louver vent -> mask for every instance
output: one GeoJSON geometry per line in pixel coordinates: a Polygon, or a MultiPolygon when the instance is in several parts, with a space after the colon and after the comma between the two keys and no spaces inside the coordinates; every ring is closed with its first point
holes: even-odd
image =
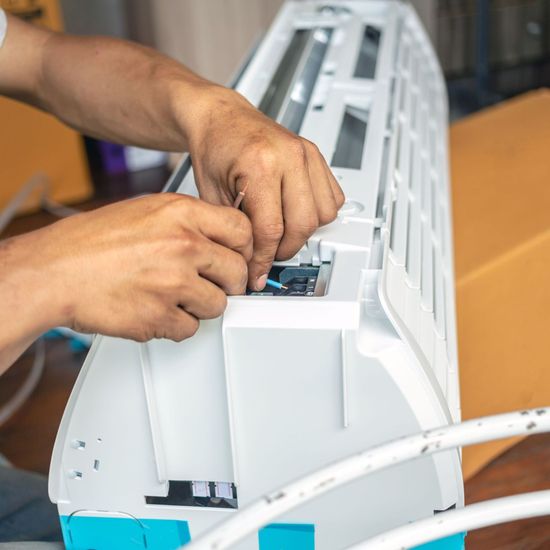
{"type": "Polygon", "coordinates": [[[415,341],[424,363],[434,369],[442,390],[449,402],[453,416],[458,417],[458,392],[455,329],[454,289],[447,149],[447,107],[444,101],[444,82],[430,45],[422,31],[415,14],[411,11],[403,22],[403,37],[396,52],[395,81],[392,112],[390,122],[394,129],[387,173],[390,180],[391,196],[387,199],[389,227],[389,245],[385,258],[383,288],[388,302],[409,340],[415,341]]]}

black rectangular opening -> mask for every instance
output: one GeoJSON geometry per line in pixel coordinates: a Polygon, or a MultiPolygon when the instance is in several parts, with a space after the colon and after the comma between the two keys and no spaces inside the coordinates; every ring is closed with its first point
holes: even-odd
{"type": "Polygon", "coordinates": [[[154,505],[164,505],[194,507],[238,509],[237,490],[235,484],[230,482],[196,481],[190,481],[170,480],[168,494],[166,497],[153,496],[145,496],[146,503],[154,505]]]}
{"type": "Polygon", "coordinates": [[[335,167],[355,169],[360,169],[361,167],[364,146],[366,135],[368,115],[368,110],[348,106],[345,110],[337,141],[336,146],[331,162],[331,166],[335,167]]]}
{"type": "Polygon", "coordinates": [[[375,75],[381,35],[380,29],[370,25],[366,25],[365,28],[353,76],[357,78],[362,78],[373,79],[375,75]]]}
{"type": "Polygon", "coordinates": [[[246,295],[253,296],[304,297],[324,296],[326,292],[330,270],[330,263],[323,263],[319,266],[315,266],[310,264],[304,264],[295,266],[279,265],[273,265],[268,277],[275,285],[283,285],[285,288],[278,288],[269,284],[260,292],[248,290],[246,295]]]}
{"type": "Polygon", "coordinates": [[[271,118],[276,119],[278,115],[295,72],[311,34],[313,29],[297,29],[292,38],[283,57],[280,62],[258,107],[259,110],[271,118]]]}
{"type": "Polygon", "coordinates": [[[332,28],[311,28],[309,29],[297,29],[294,34],[281,61],[278,66],[258,107],[264,114],[278,121],[284,126],[295,133],[299,133],[316,83],[332,37],[332,28]]]}

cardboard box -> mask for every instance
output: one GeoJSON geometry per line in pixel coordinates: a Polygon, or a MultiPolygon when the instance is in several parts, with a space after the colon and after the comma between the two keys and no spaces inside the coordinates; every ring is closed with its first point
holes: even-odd
{"type": "MultiPolygon", "coordinates": [[[[51,182],[51,198],[59,202],[71,203],[81,201],[91,196],[92,188],[81,136],[51,116],[17,102],[0,97],[0,208],[1,210],[27,180],[38,172],[46,174],[51,182]]],[[[7,10],[33,22],[59,31],[62,26],[61,17],[57,0],[0,0],[0,6],[7,10]]],[[[24,206],[23,210],[37,209],[39,196],[34,194],[24,206]]]]}
{"type": "MultiPolygon", "coordinates": [[[[550,90],[540,90],[501,104],[456,123],[451,130],[451,168],[452,172],[459,355],[463,419],[520,409],[550,405],[550,90]]],[[[493,458],[514,443],[517,439],[465,448],[463,466],[465,476],[471,476],[493,458]]]]}

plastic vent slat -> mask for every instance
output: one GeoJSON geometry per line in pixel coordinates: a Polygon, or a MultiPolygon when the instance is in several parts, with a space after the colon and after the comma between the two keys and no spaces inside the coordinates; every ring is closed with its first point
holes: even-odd
{"type": "Polygon", "coordinates": [[[417,342],[427,363],[431,366],[445,394],[451,379],[454,393],[458,385],[456,378],[456,353],[454,309],[453,266],[450,218],[451,214],[448,179],[447,106],[445,101],[444,82],[433,51],[411,9],[403,8],[407,15],[402,30],[403,35],[395,63],[395,92],[389,117],[390,127],[396,128],[391,138],[388,173],[392,175],[393,189],[393,200],[390,204],[389,252],[386,259],[385,287],[391,305],[410,334],[417,342]]]}
{"type": "Polygon", "coordinates": [[[445,338],[445,283],[441,261],[441,256],[438,250],[434,250],[433,260],[434,262],[434,311],[437,333],[440,338],[445,338]]]}
{"type": "Polygon", "coordinates": [[[408,188],[410,140],[410,134],[404,129],[405,124],[403,122],[401,133],[400,131],[401,142],[399,150],[399,164],[396,171],[397,197],[393,215],[395,216],[394,231],[395,236],[393,250],[397,265],[404,266],[406,258],[408,205],[409,195],[408,188]]]}
{"type": "Polygon", "coordinates": [[[421,246],[422,230],[421,223],[420,186],[422,175],[422,165],[420,157],[417,155],[415,147],[411,161],[410,202],[410,213],[408,233],[409,240],[409,244],[407,248],[407,256],[406,269],[409,279],[409,283],[413,288],[420,289],[421,279],[421,246]]]}

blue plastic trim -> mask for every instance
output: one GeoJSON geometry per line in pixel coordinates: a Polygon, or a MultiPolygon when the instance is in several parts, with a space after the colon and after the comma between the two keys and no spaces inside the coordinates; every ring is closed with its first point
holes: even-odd
{"type": "MultiPolygon", "coordinates": [[[[66,550],[135,550],[139,549],[156,550],[174,550],[191,541],[188,522],[180,520],[136,519],[129,517],[106,517],[74,515],[60,517],[61,524],[66,550]]],[[[298,524],[283,523],[268,525],[258,532],[259,550],[315,550],[315,528],[313,524],[298,524]]],[[[464,550],[465,532],[454,535],[415,547],[410,550],[464,550]]]]}
{"type": "Polygon", "coordinates": [[[174,520],[134,519],[130,517],[106,517],[73,515],[60,517],[61,524],[66,550],[136,550],[142,548],[149,550],[175,550],[184,544],[190,542],[191,538],[187,521],[174,520]]]}
{"type": "Polygon", "coordinates": [[[260,550],[315,550],[314,524],[270,524],[263,528],[259,532],[259,546],[260,550]]]}
{"type": "Polygon", "coordinates": [[[410,549],[413,550],[464,550],[465,546],[465,542],[464,542],[467,532],[463,532],[440,539],[418,546],[410,549]]]}

